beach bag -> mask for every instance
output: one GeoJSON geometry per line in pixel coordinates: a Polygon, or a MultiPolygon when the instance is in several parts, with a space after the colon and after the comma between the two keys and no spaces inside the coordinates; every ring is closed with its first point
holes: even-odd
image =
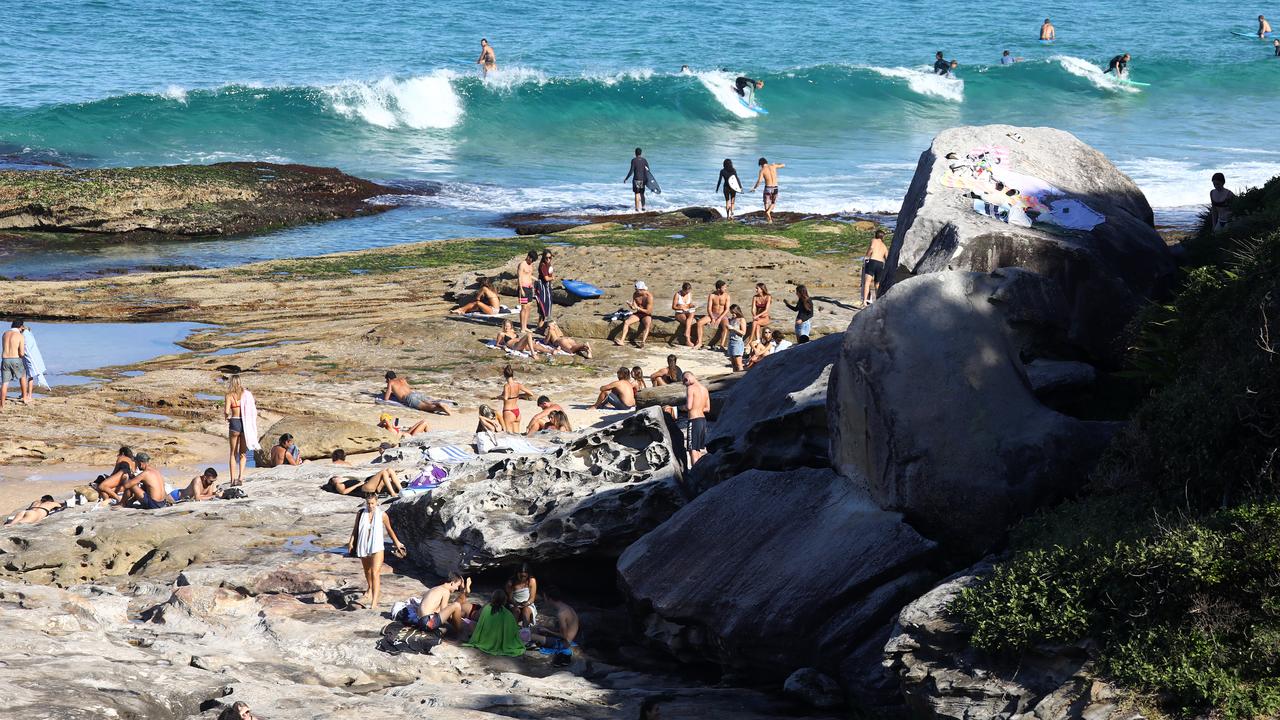
{"type": "Polygon", "coordinates": [[[427,654],[441,641],[436,633],[426,631],[404,622],[394,621],[384,627],[376,647],[380,651],[393,655],[399,655],[404,653],[427,654]]]}
{"type": "Polygon", "coordinates": [[[222,495],[222,499],[226,500],[235,499],[242,499],[247,498],[247,494],[241,487],[228,487],[223,490],[222,495]]]}

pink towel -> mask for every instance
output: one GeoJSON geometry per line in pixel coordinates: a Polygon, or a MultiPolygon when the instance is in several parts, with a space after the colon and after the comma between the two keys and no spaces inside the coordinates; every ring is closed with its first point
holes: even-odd
{"type": "Polygon", "coordinates": [[[241,413],[243,425],[243,435],[246,442],[246,446],[249,451],[255,451],[260,449],[256,404],[253,394],[246,388],[241,397],[241,413]]]}

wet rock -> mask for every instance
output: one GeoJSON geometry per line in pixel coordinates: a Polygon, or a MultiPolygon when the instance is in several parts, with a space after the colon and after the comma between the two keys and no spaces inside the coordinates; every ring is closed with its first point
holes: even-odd
{"type": "Polygon", "coordinates": [[[680,488],[681,472],[660,410],[653,408],[636,413],[613,425],[581,436],[550,453],[517,455],[501,459],[489,454],[454,472],[441,488],[394,505],[389,514],[411,553],[440,574],[529,561],[540,562],[585,556],[612,557],[641,535],[667,518],[684,502],[680,488]]]}

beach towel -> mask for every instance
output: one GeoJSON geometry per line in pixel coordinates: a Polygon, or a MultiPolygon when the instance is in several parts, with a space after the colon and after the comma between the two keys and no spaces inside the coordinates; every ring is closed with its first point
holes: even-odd
{"type": "MultiPolygon", "coordinates": [[[[508,347],[498,345],[495,340],[485,340],[484,344],[491,349],[500,349],[504,351],[509,355],[525,358],[530,358],[529,354],[523,351],[516,350],[508,347]]],[[[551,353],[543,353],[545,354],[564,355],[566,356],[571,354],[557,348],[551,353]]]]}
{"type": "Polygon", "coordinates": [[[260,449],[256,404],[253,394],[246,388],[241,397],[241,413],[243,425],[243,436],[245,440],[247,450],[251,453],[260,449]]]}
{"type": "Polygon", "coordinates": [[[507,608],[499,608],[495,614],[492,605],[487,605],[482,611],[470,640],[465,646],[474,648],[491,655],[499,656],[518,657],[524,654],[525,648],[519,637],[519,629],[514,615],[507,608]]]}
{"type": "Polygon", "coordinates": [[[538,454],[551,452],[552,449],[539,447],[523,437],[515,436],[504,436],[496,437],[496,447],[506,449],[518,453],[534,453],[538,454]]]}
{"type": "Polygon", "coordinates": [[[439,463],[452,464],[467,462],[475,458],[475,454],[463,446],[451,445],[446,446],[434,447],[427,449],[427,455],[431,461],[439,463]]]}
{"type": "Polygon", "coordinates": [[[46,390],[51,388],[46,378],[47,368],[40,352],[36,339],[29,328],[24,328],[23,335],[25,346],[25,353],[23,359],[26,375],[33,380],[37,386],[46,390]]]}
{"type": "MultiPolygon", "coordinates": [[[[374,400],[375,404],[393,406],[414,410],[418,408],[410,408],[397,400],[391,399],[392,400],[382,399],[381,394],[377,394],[374,400]]],[[[459,404],[455,401],[441,399],[428,396],[426,401],[447,405],[456,406],[459,404]]]]}

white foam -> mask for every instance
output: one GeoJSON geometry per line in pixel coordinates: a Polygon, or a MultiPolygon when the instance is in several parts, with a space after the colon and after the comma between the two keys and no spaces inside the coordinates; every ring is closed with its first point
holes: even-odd
{"type": "Polygon", "coordinates": [[[907,80],[908,88],[919,94],[940,98],[954,102],[963,102],[964,81],[960,79],[939,75],[930,70],[914,68],[900,67],[887,68],[872,66],[866,69],[888,78],[907,80]]]}
{"type": "Polygon", "coordinates": [[[1193,162],[1147,157],[1128,161],[1118,161],[1117,165],[1133,179],[1143,191],[1152,206],[1162,208],[1178,208],[1207,205],[1211,174],[1222,171],[1228,179],[1228,187],[1238,192],[1248,187],[1257,187],[1280,174],[1280,162],[1245,161],[1213,166],[1207,166],[1193,162]]]}
{"type": "Polygon", "coordinates": [[[181,86],[170,84],[162,93],[163,97],[185,104],[187,101],[187,90],[181,86]]]}
{"type": "Polygon", "coordinates": [[[703,86],[708,90],[716,101],[732,114],[740,118],[753,118],[758,114],[743,105],[735,90],[735,75],[721,71],[699,71],[694,73],[703,86]]]}
{"type": "Polygon", "coordinates": [[[539,70],[516,65],[506,66],[501,66],[483,76],[482,81],[485,87],[496,90],[510,90],[523,85],[544,85],[552,81],[546,74],[539,70]]]}
{"type": "Polygon", "coordinates": [[[443,129],[452,127],[460,121],[464,113],[461,99],[452,86],[453,72],[438,70],[429,74],[401,80],[388,77],[374,82],[349,81],[322,89],[335,111],[347,117],[357,117],[372,125],[389,129],[404,126],[415,129],[443,129]]]}
{"type": "Polygon", "coordinates": [[[1097,88],[1110,91],[1139,92],[1138,88],[1128,84],[1122,83],[1113,75],[1104,73],[1103,69],[1098,67],[1087,61],[1073,56],[1057,55],[1049,58],[1050,62],[1056,62],[1070,74],[1086,79],[1097,88]]]}

